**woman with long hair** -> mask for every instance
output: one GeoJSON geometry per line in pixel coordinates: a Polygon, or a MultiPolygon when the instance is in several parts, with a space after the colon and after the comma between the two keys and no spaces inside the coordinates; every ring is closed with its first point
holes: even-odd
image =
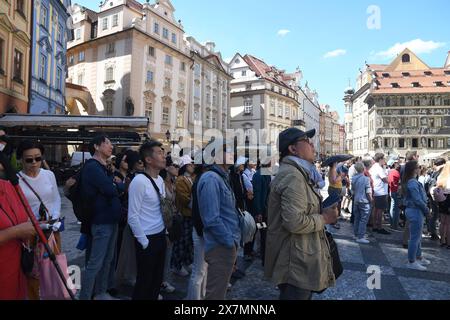
{"type": "Polygon", "coordinates": [[[423,257],[421,247],[422,234],[424,219],[429,213],[429,209],[427,205],[427,197],[424,188],[421,183],[418,182],[417,178],[420,172],[420,168],[417,161],[410,161],[406,163],[403,176],[402,183],[403,190],[406,190],[405,195],[405,204],[406,208],[405,213],[409,223],[410,239],[408,245],[408,261],[407,268],[422,271],[427,271],[426,265],[429,265],[431,262],[423,257]]]}

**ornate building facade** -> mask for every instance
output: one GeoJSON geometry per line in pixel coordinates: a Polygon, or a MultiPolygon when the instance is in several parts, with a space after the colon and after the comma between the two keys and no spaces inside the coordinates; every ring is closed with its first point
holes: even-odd
{"type": "Polygon", "coordinates": [[[32,13],[32,1],[26,0],[0,0],[0,114],[5,113],[27,113],[29,108],[29,74],[31,37],[32,13]]]}

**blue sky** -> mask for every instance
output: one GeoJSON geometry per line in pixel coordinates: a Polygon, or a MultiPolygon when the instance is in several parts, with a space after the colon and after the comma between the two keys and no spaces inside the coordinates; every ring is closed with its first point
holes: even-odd
{"type": "MultiPolygon", "coordinates": [[[[292,73],[299,65],[310,88],[318,91],[320,104],[328,104],[340,113],[343,122],[343,93],[349,82],[354,86],[358,70],[364,66],[365,60],[369,63],[388,63],[394,59],[396,54],[407,42],[423,61],[432,67],[442,67],[450,47],[450,24],[446,18],[450,9],[450,1],[444,0],[413,1],[409,0],[347,0],[343,1],[331,0],[232,0],[222,1],[200,0],[171,0],[176,9],[176,19],[181,19],[187,34],[192,35],[201,42],[212,40],[224,58],[232,58],[235,52],[251,54],[264,60],[269,64],[292,73]],[[367,9],[372,5],[378,6],[380,15],[380,28],[377,28],[377,20],[373,19],[375,11],[367,9]],[[368,28],[368,19],[372,24],[372,28],[368,28]]],[[[75,2],[94,10],[98,10],[98,1],[86,0],[79,0],[75,2]]]]}

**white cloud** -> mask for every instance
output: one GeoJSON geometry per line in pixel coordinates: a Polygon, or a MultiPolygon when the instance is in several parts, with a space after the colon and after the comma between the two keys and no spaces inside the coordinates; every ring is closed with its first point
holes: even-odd
{"type": "Polygon", "coordinates": [[[424,41],[420,39],[416,39],[414,40],[402,43],[397,43],[393,46],[385,51],[381,51],[375,54],[375,56],[386,59],[390,59],[394,58],[399,54],[406,48],[410,49],[412,51],[416,54],[424,54],[433,52],[433,51],[442,47],[446,45],[446,43],[440,42],[428,41],[424,41]]]}
{"type": "Polygon", "coordinates": [[[278,31],[277,34],[277,35],[281,37],[285,37],[285,36],[292,31],[286,29],[282,29],[278,31]]]}
{"type": "Polygon", "coordinates": [[[331,51],[326,53],[324,56],[325,59],[332,58],[344,55],[348,52],[344,49],[336,49],[338,50],[331,51]]]}

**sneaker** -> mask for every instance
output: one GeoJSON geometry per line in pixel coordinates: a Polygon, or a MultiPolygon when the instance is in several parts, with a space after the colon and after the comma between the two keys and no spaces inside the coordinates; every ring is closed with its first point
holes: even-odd
{"type": "Polygon", "coordinates": [[[417,261],[416,261],[413,263],[408,262],[407,266],[405,266],[409,269],[421,271],[426,271],[427,269],[426,267],[421,264],[417,261]]]}
{"type": "Polygon", "coordinates": [[[163,282],[161,286],[161,289],[166,293],[173,293],[176,289],[171,284],[167,282],[163,282]]]}
{"type": "Polygon", "coordinates": [[[362,238],[358,239],[355,241],[360,244],[369,244],[370,242],[369,240],[362,238]]]}
{"type": "Polygon", "coordinates": [[[105,293],[97,295],[94,298],[94,300],[103,301],[115,301],[120,300],[120,299],[112,297],[109,293],[105,293]]]}
{"type": "Polygon", "coordinates": [[[426,266],[431,264],[431,261],[430,261],[425,258],[421,258],[423,259],[419,259],[417,260],[421,265],[426,266]]]}
{"type": "Polygon", "coordinates": [[[391,233],[388,231],[384,229],[378,229],[376,232],[380,234],[386,235],[390,235],[391,233]]]}
{"type": "Polygon", "coordinates": [[[183,266],[182,268],[178,270],[174,270],[173,273],[181,277],[187,277],[189,274],[187,270],[186,272],[186,268],[185,270],[183,266]]]}

